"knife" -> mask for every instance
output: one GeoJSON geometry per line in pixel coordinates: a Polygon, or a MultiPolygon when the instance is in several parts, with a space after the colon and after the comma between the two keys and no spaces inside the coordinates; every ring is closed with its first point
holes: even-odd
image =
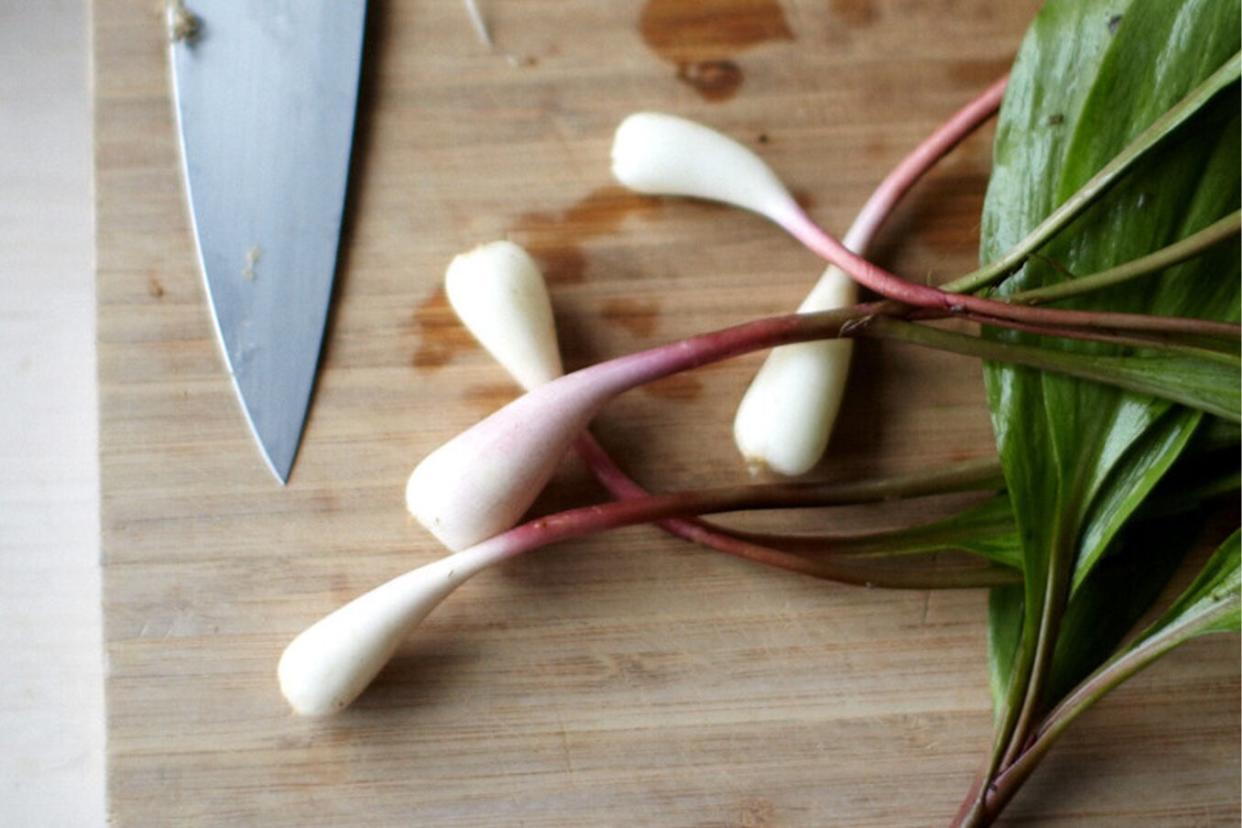
{"type": "Polygon", "coordinates": [[[314,382],[336,266],[351,151],[367,0],[181,0],[168,6],[174,91],[184,171],[199,258],[221,347],[244,414],[271,470],[282,484],[287,481],[299,445],[314,382]]]}

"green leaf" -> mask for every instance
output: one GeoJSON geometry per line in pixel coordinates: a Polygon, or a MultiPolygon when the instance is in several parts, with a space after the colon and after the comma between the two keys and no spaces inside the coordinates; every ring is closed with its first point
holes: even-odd
{"type": "Polygon", "coordinates": [[[1113,689],[1138,673],[1181,644],[1196,637],[1216,632],[1237,632],[1242,624],[1242,577],[1239,570],[1239,535],[1236,530],[1216,551],[1195,581],[1156,623],[1140,634],[1131,645],[1104,664],[1071,692],[1048,715],[1005,769],[980,788],[987,794],[970,800],[972,824],[990,822],[1011,798],[1070,724],[1113,689]]]}
{"type": "MultiPolygon", "coordinates": [[[[1086,567],[1080,559],[1073,593],[1064,617],[1054,661],[1049,696],[1057,699],[1107,658],[1159,594],[1179,563],[1198,541],[1197,534],[1186,527],[1199,525],[1207,512],[1204,505],[1225,495],[1236,496],[1239,486],[1236,442],[1230,441],[1222,446],[1220,436],[1203,427],[1180,449],[1181,455],[1114,540],[1086,567]]],[[[1162,429],[1153,429],[1113,471],[1120,478],[1145,465],[1148,455],[1170,455],[1163,445],[1152,445],[1152,439],[1167,433],[1162,429]]],[[[1104,491],[1113,496],[1097,500],[1096,510],[1118,511],[1116,500],[1129,490],[1125,482],[1111,481],[1104,491]]],[[[1111,537],[1114,533],[1107,519],[1094,514],[1088,526],[1111,537]]],[[[1094,548],[1088,539],[1083,547],[1094,548]]]]}
{"type": "Polygon", "coordinates": [[[1048,696],[1058,700],[1110,656],[1124,637],[1160,594],[1196,540],[1196,533],[1188,533],[1186,526],[1200,515],[1193,513],[1153,520],[1134,520],[1115,538],[1103,560],[1091,569],[1068,603],[1061,625],[1061,634],[1054,654],[1048,696]]]}
{"type": "Polygon", "coordinates": [[[1236,530],[1216,551],[1195,580],[1169,609],[1141,635],[1129,649],[1134,651],[1159,636],[1167,636],[1174,631],[1185,640],[1197,636],[1215,632],[1238,632],[1242,627],[1242,570],[1240,566],[1240,534],[1236,530]]]}
{"type": "Polygon", "coordinates": [[[1070,349],[1075,340],[1047,340],[1040,344],[1002,342],[911,323],[891,317],[878,316],[868,322],[864,335],[900,340],[946,351],[974,356],[1012,366],[1023,366],[1144,394],[1168,402],[1174,402],[1236,422],[1242,419],[1242,363],[1232,355],[1196,349],[1196,356],[1180,352],[1157,352],[1146,349],[1140,354],[1121,355],[1099,354],[1070,349]]]}
{"type": "MultiPolygon", "coordinates": [[[[1210,439],[1177,435],[1179,458],[1137,509],[1119,535],[1107,515],[1093,514],[1087,523],[1091,530],[1114,538],[1106,549],[1086,538],[1083,547],[1097,551],[1088,567],[1080,559],[1072,594],[1061,624],[1061,634],[1054,656],[1049,698],[1059,698],[1107,658],[1160,593],[1182,559],[1198,541],[1197,534],[1186,527],[1200,524],[1206,502],[1237,492],[1238,480],[1236,447],[1223,451],[1210,439]]],[[[1127,476],[1148,465],[1150,457],[1170,459],[1173,453],[1163,443],[1168,430],[1156,427],[1137,443],[1114,470],[1114,476],[1095,505],[1096,511],[1115,515],[1126,510],[1118,502],[1133,490],[1126,483],[1127,476]]],[[[1176,410],[1165,413],[1167,417],[1178,415],[1176,410]]]]}
{"type": "MultiPolygon", "coordinates": [[[[1199,424],[1201,418],[1188,416],[1176,409],[1164,413],[1163,422],[1152,428],[1131,446],[1112,470],[1110,478],[1092,505],[1092,510],[1086,521],[1081,547],[1071,586],[1072,594],[1079,590],[1113,538],[1127,519],[1132,515],[1149,492],[1145,484],[1149,477],[1163,475],[1185,447],[1199,424]]],[[[1076,625],[1066,625],[1065,633],[1071,636],[1076,625]]]]}
{"type": "MultiPolygon", "coordinates": [[[[1196,524],[1209,502],[1236,495],[1242,485],[1236,465],[1237,435],[1201,427],[1181,458],[1138,509],[1123,535],[1109,544],[1109,554],[1076,589],[1062,622],[1063,634],[1054,661],[1051,696],[1058,697],[1108,657],[1158,595],[1179,563],[1198,540],[1186,527],[1196,524]]],[[[1001,587],[992,590],[989,603],[989,675],[995,706],[999,712],[1020,633],[1023,598],[1022,587],[1001,587]]],[[[963,548],[971,541],[960,538],[963,548]]],[[[1016,544],[1016,535],[1005,539],[1016,544]]]]}
{"type": "Polygon", "coordinates": [[[1059,733],[1067,723],[1108,692],[1181,644],[1203,635],[1242,630],[1242,562],[1239,531],[1235,530],[1214,552],[1196,578],[1170,607],[1125,648],[1104,664],[1067,696],[1062,704],[1049,715],[1040,731],[1059,733]]]}
{"type": "Polygon", "coordinates": [[[1195,445],[1202,450],[1207,451],[1228,448],[1236,448],[1242,444],[1242,429],[1235,423],[1226,421],[1219,418],[1209,417],[1201,426],[1195,438],[1195,445]]]}
{"type": "Polygon", "coordinates": [[[948,517],[925,525],[836,540],[830,545],[833,552],[859,556],[892,557],[958,550],[969,552],[995,563],[1017,569],[1021,568],[1021,547],[1013,520],[1012,509],[1006,494],[1000,494],[948,517]]]}
{"type": "MultiPolygon", "coordinates": [[[[990,615],[991,664],[1009,690],[998,696],[998,751],[1019,721],[1050,701],[1036,686],[1047,681],[1062,615],[1075,582],[1081,589],[1113,539],[1185,445],[1201,414],[1143,394],[1027,368],[991,364],[984,370],[994,427],[1022,541],[1026,580],[1019,613],[1010,592],[1000,594],[990,615]]],[[[993,170],[982,222],[982,261],[999,258],[1140,133],[1239,50],[1237,0],[1122,0],[1056,0],[1047,4],[1028,33],[1014,69],[998,127],[993,170]],[[1121,14],[1115,34],[1107,24],[1121,14]]],[[[1058,283],[1076,274],[1096,273],[1155,251],[1238,209],[1238,112],[1236,90],[1224,93],[1135,167],[1132,172],[999,288],[1002,294],[1058,283]]],[[[1238,319],[1238,245],[1231,242],[1159,275],[1067,301],[1061,306],[1234,320],[1238,319]]],[[[1124,362],[1133,379],[1175,385],[1185,401],[1223,416],[1237,416],[1236,368],[1162,355],[1124,362]]],[[[1116,347],[1074,342],[1066,347],[1107,360],[1118,359],[1116,347]]],[[[994,332],[998,340],[1034,344],[1033,337],[994,332]]],[[[1094,620],[1076,612],[1069,626],[1077,632],[1094,620]]],[[[1071,641],[1061,647],[1062,658],[1081,661],[1071,641]]],[[[1111,611],[1105,596],[1087,616],[1111,611]]]]}
{"type": "Polygon", "coordinates": [[[1015,661],[1018,657],[1025,607],[1024,586],[1004,586],[991,589],[989,594],[988,611],[988,654],[989,682],[997,728],[1001,727],[1007,699],[1010,692],[1015,661]]]}

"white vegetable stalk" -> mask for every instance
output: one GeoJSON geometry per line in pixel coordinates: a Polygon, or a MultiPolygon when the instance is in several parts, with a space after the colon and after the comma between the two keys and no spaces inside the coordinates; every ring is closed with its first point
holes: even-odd
{"type": "MultiPolygon", "coordinates": [[[[851,339],[838,339],[783,346],[773,349],[748,388],[738,408],[734,423],[734,440],[752,473],[765,469],[791,476],[805,473],[815,466],[825,451],[840,407],[848,377],[853,345],[851,339]]],[[[844,272],[830,265],[797,311],[803,313],[847,307],[857,303],[857,286],[844,272]]]]}
{"type": "Polygon", "coordinates": [[[426,457],[413,471],[406,486],[407,507],[417,520],[451,550],[461,550],[510,528],[533,503],[576,438],[605,403],[626,385],[613,383],[608,376],[597,382],[598,375],[578,375],[567,383],[553,383],[536,388],[464,432],[426,457]]]}
{"type": "MultiPolygon", "coordinates": [[[[450,549],[462,549],[513,526],[546,483],[577,435],[613,394],[659,375],[660,365],[677,364],[684,352],[678,347],[658,355],[653,354],[565,377],[566,382],[540,386],[434,452],[413,471],[407,486],[407,504],[412,514],[450,549]]],[[[751,151],[711,129],[677,117],[642,112],[626,119],[618,128],[613,147],[613,171],[621,182],[642,192],[695,196],[723,201],[758,212],[791,231],[810,221],[772,171],[751,151]]]]}
{"type": "MultiPolygon", "coordinates": [[[[690,196],[719,201],[752,210],[789,229],[803,212],[770,168],[757,155],[734,140],[700,124],[673,116],[640,112],[625,119],[616,132],[612,153],[614,176],[631,189],[650,194],[690,196]]],[[[774,349],[753,382],[739,407],[734,426],[735,441],[752,470],[767,468],[786,475],[798,475],[812,469],[824,452],[842,399],[853,346],[848,340],[803,343],[774,349]]],[[[844,307],[857,303],[856,284],[841,270],[830,265],[798,311],[805,313],[844,307]]],[[[868,238],[870,221],[861,223],[844,240],[854,250],[868,238]]]]}
{"type": "Polygon", "coordinates": [[[309,627],[288,645],[279,661],[277,672],[282,694],[296,713],[307,716],[322,716],[336,713],[350,704],[376,676],[410,632],[456,588],[477,573],[513,554],[512,546],[502,543],[485,543],[412,570],[359,597],[309,627]]]}
{"type": "Polygon", "coordinates": [[[771,169],[753,152],[736,141],[708,127],[680,117],[657,113],[637,113],[627,117],[616,130],[612,150],[612,170],[617,180],[628,188],[645,194],[686,196],[723,202],[756,212],[784,227],[802,213],[800,207],[771,169]]]}
{"type": "MultiPolygon", "coordinates": [[[[848,339],[837,342],[810,343],[777,348],[770,354],[741,403],[735,422],[735,441],[751,466],[764,466],[789,476],[806,472],[818,462],[827,445],[846,383],[852,346],[848,339]]],[[[891,209],[926,171],[998,110],[1007,84],[1003,77],[936,129],[887,175],[860,211],[843,242],[843,247],[861,256],[891,209]]],[[[857,292],[842,271],[830,266],[798,312],[824,311],[856,303],[857,292]]],[[[824,255],[826,237],[807,219],[782,226],[814,250],[824,255]]]]}
{"type": "Polygon", "coordinates": [[[563,373],[551,305],[543,276],[535,262],[521,246],[508,241],[495,241],[453,258],[446,272],[445,283],[448,300],[462,323],[523,388],[530,390],[559,376],[563,373]]]}
{"type": "MultiPolygon", "coordinates": [[[[734,441],[753,473],[766,469],[791,477],[809,472],[824,454],[843,399],[852,356],[853,340],[846,338],[783,346],[773,349],[748,388],[740,404],[734,422],[734,441]]],[[[858,302],[858,285],[838,267],[830,264],[798,309],[801,314],[848,307],[858,302]]],[[[862,254],[877,222],[865,208],[843,239],[844,246],[862,254]]]]}
{"type": "MultiPolygon", "coordinates": [[[[297,714],[309,716],[332,715],[347,706],[365,689],[419,623],[461,584],[479,572],[513,554],[513,545],[493,539],[411,571],[361,596],[310,627],[287,646],[277,669],[283,695],[297,714]]],[[[465,326],[514,378],[528,390],[560,376],[563,371],[546,283],[536,264],[520,246],[506,241],[488,243],[455,258],[446,272],[446,289],[450,303],[465,326]]]]}
{"type": "MultiPolygon", "coordinates": [[[[406,501],[410,513],[449,549],[461,550],[512,527],[548,481],[575,438],[607,398],[605,389],[584,384],[553,399],[529,394],[436,450],[417,466],[407,482],[406,501]]],[[[563,374],[551,307],[542,273],[519,245],[503,241],[487,244],[454,259],[446,273],[446,290],[453,308],[469,330],[525,389],[534,389],[563,374]]]]}

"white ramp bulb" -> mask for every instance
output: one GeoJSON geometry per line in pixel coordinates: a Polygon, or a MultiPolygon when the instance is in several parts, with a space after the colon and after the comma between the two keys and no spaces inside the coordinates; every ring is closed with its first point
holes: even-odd
{"type": "Polygon", "coordinates": [[[455,589],[472,576],[510,554],[503,544],[482,544],[477,547],[443,558],[400,576],[359,597],[307,628],[284,649],[276,671],[282,694],[296,713],[306,716],[324,716],[338,712],[350,704],[376,676],[410,632],[455,589]]]}
{"type": "Polygon", "coordinates": [[[699,123],[667,114],[644,112],[628,116],[616,130],[611,154],[613,175],[626,187],[644,194],[686,196],[722,202],[756,212],[783,226],[802,210],[768,165],[753,152],[733,139],[699,123]]]}
{"type": "MultiPolygon", "coordinates": [[[[815,466],[825,450],[840,407],[849,371],[853,344],[848,338],[782,346],[773,350],[750,385],[738,409],[734,423],[734,441],[752,471],[764,469],[791,476],[805,473],[815,466]]],[[[857,302],[857,285],[837,267],[829,266],[797,311],[803,313],[846,307],[857,302]]]]}
{"type": "Polygon", "coordinates": [[[605,403],[618,391],[617,387],[579,374],[565,377],[532,390],[438,448],[417,465],[407,482],[406,499],[409,512],[450,550],[462,550],[513,527],[537,497],[576,438],[605,403]]]}
{"type": "Polygon", "coordinates": [[[463,324],[495,359],[526,389],[537,387],[561,375],[562,367],[556,336],[552,309],[544,279],[537,265],[523,248],[509,241],[495,241],[453,258],[446,272],[445,287],[450,304],[463,324]]]}

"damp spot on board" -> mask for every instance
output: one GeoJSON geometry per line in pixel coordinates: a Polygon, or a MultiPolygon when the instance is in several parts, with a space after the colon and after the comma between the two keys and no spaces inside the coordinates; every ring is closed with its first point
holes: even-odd
{"type": "Polygon", "coordinates": [[[813,210],[817,203],[815,197],[808,191],[801,189],[795,189],[791,193],[796,203],[805,211],[809,213],[813,210]]]}
{"type": "Polygon", "coordinates": [[[739,805],[736,824],[741,828],[768,828],[777,824],[777,812],[773,803],[768,799],[761,797],[749,797],[742,800],[739,805]]]}
{"type": "Polygon", "coordinates": [[[706,100],[715,102],[731,98],[742,84],[744,77],[740,67],[732,60],[736,53],[770,40],[789,40],[793,38],[779,0],[648,0],[641,13],[639,24],[640,33],[649,48],[663,59],[676,67],[676,77],[694,89],[706,100]]]}
{"type": "Polygon", "coordinates": [[[741,84],[743,77],[740,67],[727,59],[678,64],[677,78],[696,89],[703,98],[712,102],[726,99],[732,96],[741,84]]]}
{"type": "Polygon", "coordinates": [[[413,312],[413,320],[420,339],[418,348],[411,361],[415,368],[426,370],[436,370],[447,364],[459,353],[476,347],[473,337],[460,323],[450,305],[442,286],[413,312]]]}
{"type": "Polygon", "coordinates": [[[588,259],[580,246],[587,241],[614,232],[628,215],[651,214],[663,208],[659,199],[634,193],[619,186],[609,185],[595,190],[565,210],[528,212],[521,215],[511,229],[510,234],[515,242],[523,246],[538,262],[549,284],[569,284],[583,282],[588,259]]]}
{"type": "Polygon", "coordinates": [[[644,393],[656,398],[681,402],[693,400],[703,392],[703,383],[693,376],[686,374],[675,374],[642,386],[644,393]]]}
{"type": "Polygon", "coordinates": [[[620,297],[607,300],[601,310],[601,316],[608,322],[627,331],[636,338],[647,338],[655,332],[660,316],[660,303],[654,299],[643,300],[620,297]]]}
{"type": "Polygon", "coordinates": [[[874,24],[880,16],[873,0],[830,0],[829,5],[830,14],[834,21],[852,28],[861,28],[874,24]]]}

